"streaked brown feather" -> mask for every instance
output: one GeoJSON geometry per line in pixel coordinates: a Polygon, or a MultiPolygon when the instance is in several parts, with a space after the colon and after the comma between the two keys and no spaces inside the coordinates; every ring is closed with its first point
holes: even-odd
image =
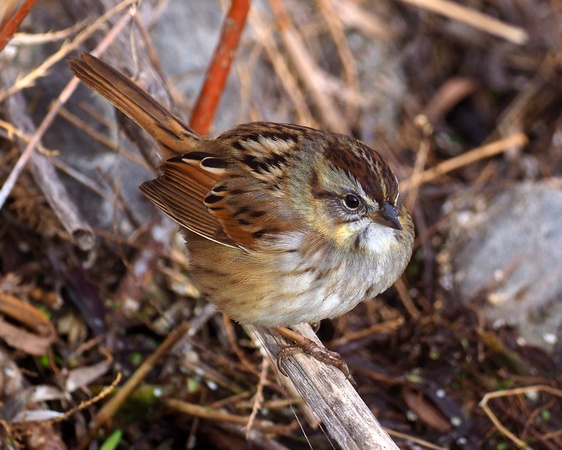
{"type": "Polygon", "coordinates": [[[78,58],[70,58],[68,63],[75,74],[83,83],[99,93],[151,135],[158,143],[164,159],[193,150],[197,146],[198,142],[204,139],[201,135],[193,130],[178,117],[136,84],[117,70],[91,55],[84,53],[78,58]]]}
{"type": "Polygon", "coordinates": [[[232,197],[228,190],[214,193],[213,189],[219,180],[210,176],[209,172],[202,168],[198,168],[190,164],[174,161],[165,163],[162,169],[162,175],[157,179],[145,183],[140,187],[143,193],[173,219],[186,228],[204,237],[228,246],[236,246],[248,249],[254,248],[257,243],[257,239],[253,232],[258,231],[257,224],[248,225],[240,224],[236,217],[237,207],[231,203],[232,197]],[[207,195],[217,196],[221,199],[208,205],[204,200],[207,195]]]}
{"type": "Polygon", "coordinates": [[[303,130],[316,135],[318,131],[290,124],[257,123],[241,125],[212,141],[205,140],[205,152],[199,151],[204,138],[123,74],[92,55],[83,54],[78,58],[70,58],[69,64],[74,73],[88,86],[102,95],[154,137],[165,157],[173,156],[162,165],[160,178],[141,184],[141,191],[170,217],[182,226],[201,236],[224,245],[248,250],[257,248],[262,240],[282,232],[295,231],[301,223],[284,201],[279,190],[280,174],[289,156],[302,138],[303,130]],[[259,215],[259,206],[264,204],[264,213],[259,215]]]}
{"type": "Polygon", "coordinates": [[[201,168],[200,162],[205,156],[201,155],[197,158],[190,158],[187,154],[182,157],[175,157],[165,162],[161,169],[162,175],[156,179],[143,183],[140,188],[143,193],[169,216],[182,226],[206,238],[227,246],[236,247],[236,242],[225,234],[221,222],[208,208],[204,203],[204,198],[220,180],[217,175],[201,168]]]}

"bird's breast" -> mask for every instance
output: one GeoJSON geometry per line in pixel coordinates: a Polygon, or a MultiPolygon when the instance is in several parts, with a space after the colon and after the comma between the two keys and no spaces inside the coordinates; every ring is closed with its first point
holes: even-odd
{"type": "Polygon", "coordinates": [[[379,280],[379,271],[374,260],[362,260],[360,255],[346,255],[334,248],[326,245],[318,245],[310,249],[305,235],[295,233],[284,236],[284,241],[266,251],[247,252],[222,246],[196,236],[188,236],[192,273],[196,282],[209,301],[215,304],[227,315],[238,322],[255,324],[269,327],[319,321],[340,316],[352,309],[360,302],[378,294],[389,286],[387,280],[379,280]]]}

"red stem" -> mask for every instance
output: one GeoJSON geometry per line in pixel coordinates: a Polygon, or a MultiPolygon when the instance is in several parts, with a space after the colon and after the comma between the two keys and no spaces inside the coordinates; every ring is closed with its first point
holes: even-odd
{"type": "Polygon", "coordinates": [[[249,9],[250,0],[233,0],[228,14],[223,24],[220,39],[214,54],[213,59],[207,71],[205,82],[193,111],[190,124],[192,128],[202,134],[207,134],[209,128],[213,120],[218,103],[222,94],[235,52],[238,46],[241,34],[244,27],[249,9]]]}
{"type": "Polygon", "coordinates": [[[15,32],[18,28],[21,23],[28,14],[33,7],[37,0],[26,0],[17,12],[10,20],[5,27],[0,30],[0,52],[2,51],[12,37],[15,32]]]}

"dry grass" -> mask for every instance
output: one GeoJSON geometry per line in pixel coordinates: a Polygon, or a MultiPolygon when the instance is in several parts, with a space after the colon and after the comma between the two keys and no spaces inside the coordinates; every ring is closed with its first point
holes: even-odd
{"type": "MultiPolygon", "coordinates": [[[[527,1],[474,3],[455,7],[448,1],[314,1],[270,0],[268,6],[252,8],[233,69],[239,91],[238,101],[230,105],[240,121],[267,119],[287,120],[348,133],[367,141],[388,159],[400,177],[417,226],[416,250],[410,266],[395,288],[337,320],[322,324],[319,334],[328,347],[341,353],[352,369],[361,397],[403,448],[412,448],[413,442],[435,448],[501,448],[524,444],[535,449],[561,448],[560,356],[517,344],[517,336],[507,327],[492,328],[479,314],[439,284],[436,256],[442,237],[438,234],[444,200],[458,189],[485,189],[531,179],[556,182],[562,174],[562,152],[559,147],[561,94],[560,59],[556,45],[561,18],[558,2],[527,1]],[[520,389],[503,396],[489,394],[507,387],[520,389]]],[[[331,444],[313,414],[263,361],[265,357],[239,326],[226,323],[209,308],[189,279],[189,264],[179,241],[167,247],[172,227],[156,240],[154,222],[140,220],[121,179],[100,166],[96,180],[85,166],[72,167],[39,139],[53,132],[57,107],[68,131],[76,129],[125,156],[129,164],[142,163],[108,135],[107,120],[88,105],[88,124],[56,103],[35,136],[18,126],[9,114],[9,102],[25,88],[29,109],[43,92],[34,85],[41,79],[69,76],[64,67],[55,64],[76,49],[92,50],[95,29],[105,29],[103,45],[112,49],[119,30],[99,16],[64,20],[53,34],[68,40],[46,39],[53,51],[32,70],[10,80],[4,72],[0,81],[1,109],[0,176],[5,202],[0,212],[0,296],[8,296],[15,309],[0,308],[0,323],[33,335],[34,341],[3,340],[0,349],[0,422],[5,445],[34,448],[41,439],[58,448],[104,442],[113,431],[121,431],[121,448],[246,448],[249,440],[253,448],[331,448],[331,444]],[[36,195],[43,189],[16,157],[37,152],[115,208],[104,229],[84,218],[88,205],[75,204],[84,226],[97,239],[91,248],[77,248],[76,237],[50,203],[36,195]],[[120,373],[125,381],[112,395],[107,389],[120,373]],[[23,411],[46,420],[22,423],[23,411]],[[42,313],[50,319],[48,327],[35,316],[42,313]]],[[[130,12],[125,1],[111,11],[127,34],[131,22],[142,23],[143,15],[130,12]]],[[[192,105],[172,86],[175,103],[192,105]]],[[[70,87],[63,100],[73,103],[70,87]]],[[[71,194],[59,201],[76,203],[71,194]]],[[[141,33],[149,48],[150,33],[141,33]]]]}

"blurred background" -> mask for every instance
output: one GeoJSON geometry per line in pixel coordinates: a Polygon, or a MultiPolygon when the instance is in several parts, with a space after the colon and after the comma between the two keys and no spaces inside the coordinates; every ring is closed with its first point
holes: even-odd
{"type": "MultiPolygon", "coordinates": [[[[322,323],[318,333],[325,344],[342,355],[351,368],[361,396],[402,448],[516,448],[554,449],[562,447],[560,372],[562,368],[562,151],[561,6],[560,1],[506,0],[448,2],[443,0],[255,0],[252,4],[232,68],[209,134],[213,137],[239,123],[260,120],[297,123],[353,135],[383,154],[399,176],[403,198],[413,215],[417,236],[413,258],[405,274],[392,289],[337,320],[322,323]],[[505,393],[480,406],[487,393],[505,393]]],[[[120,372],[126,382],[179,324],[187,320],[192,330],[142,376],[144,382],[110,415],[111,421],[90,437],[92,448],[307,448],[330,448],[333,444],[271,370],[260,376],[263,357],[242,329],[211,310],[189,279],[189,263],[176,228],[142,197],[137,186],[155,175],[152,167],[136,151],[153,145],[131,122],[116,114],[107,102],[80,84],[45,128],[38,147],[20,172],[16,163],[72,78],[64,59],[105,43],[109,47],[100,57],[131,77],[188,121],[219,38],[229,1],[185,1],[39,0],[0,55],[0,184],[4,185],[0,213],[0,416],[5,448],[75,448],[90,433],[109,397],[105,390],[120,372]],[[167,400],[179,399],[204,410],[180,415],[167,400]],[[253,411],[256,415],[251,436],[243,429],[253,411]],[[208,411],[229,413],[229,420],[208,411]]],[[[23,2],[5,1],[3,27],[23,2]]]]}

